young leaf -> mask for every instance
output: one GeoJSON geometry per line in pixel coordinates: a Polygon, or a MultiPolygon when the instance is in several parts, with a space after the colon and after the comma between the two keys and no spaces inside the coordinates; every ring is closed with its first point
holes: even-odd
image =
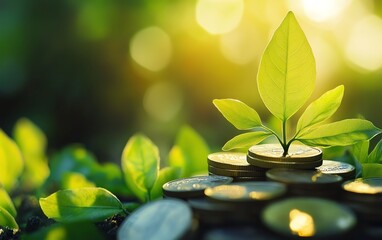
{"type": "Polygon", "coordinates": [[[14,205],[9,195],[5,189],[4,188],[0,188],[0,207],[4,208],[6,210],[14,217],[16,217],[17,213],[14,205]]]}
{"type": "Polygon", "coordinates": [[[152,143],[150,139],[141,134],[137,134],[130,138],[125,147],[122,154],[122,168],[124,175],[125,181],[127,186],[135,195],[140,201],[145,202],[149,200],[149,193],[153,186],[158,174],[159,168],[159,162],[160,160],[158,148],[152,143]]]}
{"type": "Polygon", "coordinates": [[[367,162],[370,163],[381,163],[382,165],[382,140],[380,140],[369,155],[367,159],[367,162]]]}
{"type": "Polygon", "coordinates": [[[180,177],[188,177],[196,174],[205,173],[208,171],[207,161],[205,160],[209,152],[209,148],[204,140],[195,130],[188,126],[183,126],[179,132],[176,138],[175,144],[170,151],[169,156],[169,165],[175,167],[181,168],[181,173],[180,177]]]}
{"type": "Polygon", "coordinates": [[[381,177],[382,177],[382,164],[376,163],[364,163],[366,164],[362,164],[362,177],[364,178],[381,177]]]}
{"type": "Polygon", "coordinates": [[[15,219],[7,210],[2,207],[0,207],[0,226],[4,226],[13,229],[18,229],[19,227],[15,219]]]}
{"type": "Polygon", "coordinates": [[[95,187],[95,184],[87,179],[85,176],[79,173],[73,172],[68,172],[63,175],[63,177],[61,187],[64,189],[71,189],[89,187],[95,187]]]}
{"type": "Polygon", "coordinates": [[[361,163],[366,163],[368,160],[369,142],[369,140],[363,140],[365,141],[360,141],[355,144],[352,149],[352,153],[357,160],[361,163]]]}
{"type": "Polygon", "coordinates": [[[274,34],[263,55],[260,63],[257,81],[260,95],[264,103],[271,113],[284,122],[300,109],[302,105],[306,102],[311,95],[314,88],[316,71],[315,66],[315,60],[310,46],[306,38],[293,13],[289,12],[279,27],[274,34]]]}
{"type": "Polygon", "coordinates": [[[24,171],[21,177],[21,181],[23,186],[28,189],[34,189],[40,187],[49,175],[49,169],[45,153],[46,147],[46,138],[43,132],[35,125],[29,120],[25,118],[21,118],[23,119],[18,120],[15,126],[14,131],[14,138],[20,149],[24,157],[25,166],[24,171]]]}
{"type": "Polygon", "coordinates": [[[259,131],[255,132],[251,132],[242,134],[236,136],[230,140],[224,145],[222,149],[226,151],[239,148],[247,148],[252,146],[261,142],[272,135],[272,133],[268,132],[259,131]]]}
{"type": "Polygon", "coordinates": [[[0,129],[0,185],[2,184],[5,189],[9,191],[13,188],[18,180],[18,178],[22,172],[24,163],[23,164],[23,159],[20,151],[16,143],[12,140],[0,129]]]}
{"type": "Polygon", "coordinates": [[[45,198],[40,198],[39,202],[42,210],[46,216],[59,222],[63,222],[67,223],[71,222],[88,221],[94,222],[106,218],[123,211],[123,206],[116,196],[115,196],[107,190],[102,188],[78,188],[76,189],[70,189],[58,191],[45,198]]]}
{"type": "Polygon", "coordinates": [[[152,189],[150,193],[150,199],[156,199],[162,197],[163,193],[162,187],[165,183],[175,179],[179,178],[180,174],[180,169],[175,167],[167,167],[160,169],[158,176],[152,189]]]}
{"type": "Polygon", "coordinates": [[[301,133],[305,129],[324,121],[333,115],[337,110],[341,103],[343,96],[344,91],[344,87],[345,86],[341,85],[329,91],[324,94],[319,98],[308,106],[298,121],[297,126],[296,132],[301,133]]]}
{"type": "Polygon", "coordinates": [[[257,112],[253,109],[244,103],[238,100],[234,99],[213,99],[213,103],[226,119],[238,129],[241,130],[245,130],[260,126],[262,125],[261,120],[257,112]]]}
{"type": "Polygon", "coordinates": [[[351,145],[359,141],[366,140],[370,139],[382,131],[376,127],[370,122],[366,120],[358,119],[347,119],[340,121],[331,123],[319,126],[315,128],[310,131],[303,134],[297,140],[307,145],[316,146],[328,147],[329,146],[346,146],[351,145]]]}

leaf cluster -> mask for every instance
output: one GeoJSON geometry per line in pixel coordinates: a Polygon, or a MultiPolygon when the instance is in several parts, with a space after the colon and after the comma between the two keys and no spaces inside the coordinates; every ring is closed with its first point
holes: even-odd
{"type": "Polygon", "coordinates": [[[261,120],[259,115],[255,110],[239,100],[233,99],[214,99],[213,103],[226,119],[239,130],[251,130],[250,132],[238,135],[230,140],[223,146],[223,150],[229,150],[237,148],[246,148],[259,143],[270,137],[275,137],[284,149],[284,155],[288,154],[289,146],[295,141],[311,146],[318,146],[323,147],[351,145],[363,140],[367,140],[382,132],[369,121],[361,119],[347,119],[335,122],[322,124],[336,112],[340,105],[344,94],[344,86],[342,85],[330,90],[314,101],[307,107],[298,120],[294,134],[287,134],[287,122],[306,102],[310,97],[314,88],[316,71],[315,60],[310,46],[293,13],[289,12],[279,27],[275,32],[262,57],[257,78],[258,91],[263,102],[268,109],[279,121],[282,128],[281,134],[274,129],[266,126],[261,120]]]}

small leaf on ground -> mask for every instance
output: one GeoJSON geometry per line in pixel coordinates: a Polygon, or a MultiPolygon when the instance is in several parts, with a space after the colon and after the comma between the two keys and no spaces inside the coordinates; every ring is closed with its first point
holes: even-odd
{"type": "Polygon", "coordinates": [[[18,229],[19,227],[13,216],[5,209],[1,207],[0,208],[0,226],[8,227],[9,228],[14,229],[18,229]]]}
{"type": "Polygon", "coordinates": [[[382,140],[380,140],[369,155],[367,159],[367,162],[370,163],[381,163],[382,165],[382,140]]]}
{"type": "Polygon", "coordinates": [[[0,207],[4,208],[6,210],[14,217],[16,217],[17,213],[14,205],[12,200],[7,192],[4,188],[0,187],[0,207]]]}
{"type": "Polygon", "coordinates": [[[157,178],[158,173],[159,169],[159,164],[160,160],[158,148],[145,136],[141,134],[136,134],[129,139],[123,151],[121,163],[123,172],[127,187],[129,188],[140,201],[145,202],[149,200],[149,194],[157,178]]]}
{"type": "Polygon", "coordinates": [[[70,189],[58,191],[45,198],[40,198],[39,203],[45,215],[59,222],[63,222],[70,223],[68,222],[90,221],[94,222],[106,218],[123,211],[123,207],[122,204],[117,197],[107,190],[102,188],[79,188],[75,189],[70,189]]]}
{"type": "Polygon", "coordinates": [[[376,163],[364,163],[366,164],[362,164],[362,177],[364,178],[381,177],[382,177],[382,164],[376,163]]]}
{"type": "Polygon", "coordinates": [[[0,129],[0,182],[3,186],[8,192],[14,187],[18,180],[23,170],[24,165],[23,158],[21,152],[15,142],[11,139],[0,129]]]}
{"type": "Polygon", "coordinates": [[[169,156],[169,165],[173,167],[177,167],[181,169],[181,173],[180,177],[188,177],[196,174],[207,173],[208,170],[206,158],[209,153],[209,147],[205,141],[195,130],[188,126],[183,126],[179,132],[176,138],[175,144],[170,151],[169,156]]]}
{"type": "Polygon", "coordinates": [[[165,183],[175,179],[179,178],[181,172],[179,168],[175,167],[167,167],[160,169],[158,176],[150,193],[150,199],[153,200],[159,198],[163,196],[163,191],[162,187],[165,183]]]}

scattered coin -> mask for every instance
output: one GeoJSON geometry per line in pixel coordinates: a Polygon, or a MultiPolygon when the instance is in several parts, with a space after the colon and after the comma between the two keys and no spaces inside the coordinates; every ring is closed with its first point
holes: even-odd
{"type": "Polygon", "coordinates": [[[163,193],[164,197],[171,197],[184,199],[200,197],[204,197],[204,191],[207,187],[211,187],[219,185],[231,183],[233,179],[231,177],[223,176],[219,176],[215,175],[213,176],[209,176],[199,176],[187,178],[183,178],[175,180],[168,182],[163,185],[163,193]]]}
{"type": "Polygon", "coordinates": [[[184,238],[191,229],[192,221],[192,213],[190,207],[183,201],[175,199],[165,199],[148,203],[141,207],[126,218],[119,228],[117,235],[118,240],[132,239],[137,240],[176,239],[184,238]]]}

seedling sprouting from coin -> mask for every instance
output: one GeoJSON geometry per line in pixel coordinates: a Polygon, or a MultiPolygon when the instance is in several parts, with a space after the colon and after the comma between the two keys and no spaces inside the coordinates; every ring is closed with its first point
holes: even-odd
{"type": "Polygon", "coordinates": [[[277,139],[284,151],[283,155],[287,156],[290,145],[296,141],[309,146],[327,147],[332,146],[348,146],[362,140],[370,139],[382,131],[369,121],[360,119],[349,119],[323,124],[323,122],[332,116],[340,106],[344,92],[343,84],[326,92],[307,107],[298,120],[295,132],[291,134],[287,133],[287,122],[308,100],[314,90],[316,75],[316,64],[311,48],[293,13],[289,12],[279,27],[275,32],[262,57],[259,68],[257,79],[258,91],[263,102],[268,109],[280,122],[282,130],[279,135],[276,130],[263,124],[257,111],[237,99],[213,99],[214,104],[227,120],[240,130],[252,130],[234,137],[223,146],[223,151],[238,148],[246,148],[259,143],[268,138],[273,137],[277,139]]]}

